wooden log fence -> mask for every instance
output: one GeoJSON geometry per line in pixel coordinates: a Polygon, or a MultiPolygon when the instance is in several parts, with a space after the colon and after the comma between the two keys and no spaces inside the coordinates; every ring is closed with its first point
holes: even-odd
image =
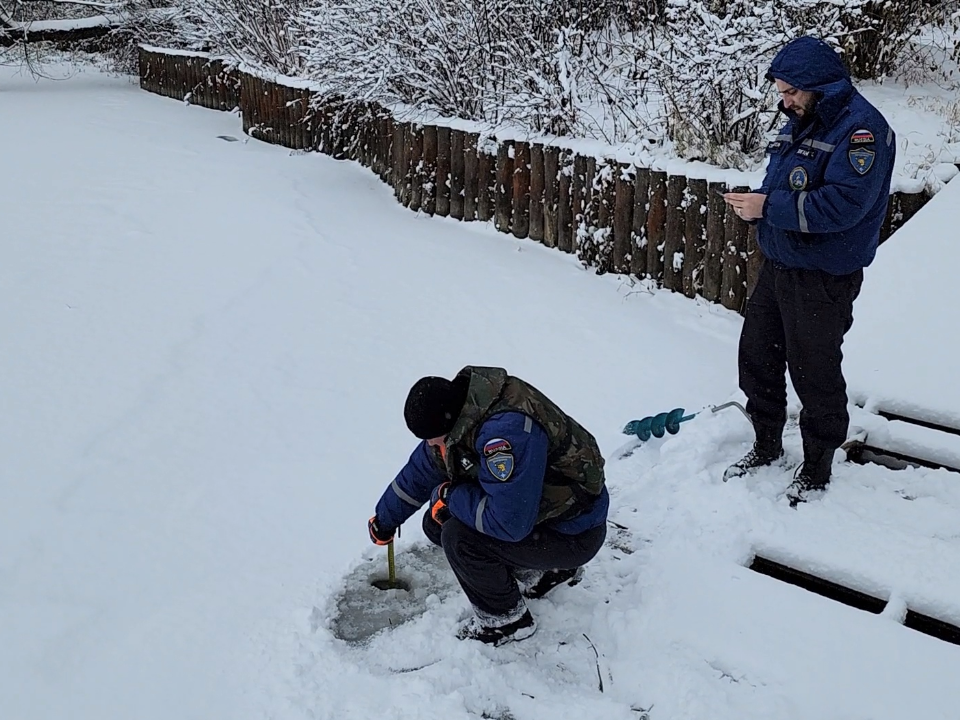
{"type": "MultiPolygon", "coordinates": [[[[747,189],[579,154],[563,147],[510,139],[501,139],[453,128],[403,121],[373,104],[351,105],[244,71],[227,61],[198,54],[140,48],[140,85],[147,91],[211,109],[241,112],[243,131],[256,139],[299,150],[310,150],[363,163],[394,189],[397,201],[414,211],[472,221],[492,221],[497,230],[575,255],[599,273],[612,272],[633,276],[691,297],[699,296],[742,314],[763,259],[756,242],[755,229],[728,211],[720,193],[747,189]]],[[[880,239],[884,242],[913,216],[928,199],[926,193],[893,193],[880,239]]]]}

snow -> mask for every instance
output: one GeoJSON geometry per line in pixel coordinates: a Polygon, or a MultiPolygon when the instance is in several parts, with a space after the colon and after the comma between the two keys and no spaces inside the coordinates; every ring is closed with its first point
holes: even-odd
{"type": "MultiPolygon", "coordinates": [[[[0,266],[0,406],[0,618],[0,685],[4,720],[228,718],[611,719],[808,720],[954,720],[959,700],[960,649],[899,625],[905,607],[960,624],[960,486],[949,472],[838,464],[836,482],[822,500],[793,510],[779,497],[793,468],[773,468],[747,480],[720,482],[723,468],[749,447],[750,429],[736,410],[706,415],[616,461],[624,421],[682,406],[692,411],[736,396],[737,315],[718,306],[583,271],[572,257],[494,232],[490,226],[423,217],[397,206],[389,189],[359,166],[250,141],[226,143],[218,135],[242,137],[239,118],[142,93],[133,82],[85,71],[64,82],[35,81],[3,68],[0,136],[19,139],[5,148],[0,194],[5,261],[0,266]],[[531,603],[540,630],[527,642],[495,649],[451,637],[467,605],[413,520],[397,542],[398,572],[426,612],[362,643],[340,639],[344,591],[371,592],[364,579],[385,570],[384,552],[368,543],[365,524],[378,497],[414,446],[400,412],[409,385],[422,374],[451,374],[468,363],[501,365],[538,386],[595,433],[607,457],[614,526],[582,583],[531,603]],[[757,552],[892,600],[881,617],[858,611],[752,572],[746,567],[757,552]]],[[[884,245],[857,307],[861,327],[891,287],[880,274],[906,243],[904,230],[884,245]]],[[[930,292],[929,268],[902,260],[897,279],[911,286],[898,300],[930,292]]],[[[872,348],[894,358],[907,341],[888,332],[872,348]]],[[[789,461],[799,459],[795,406],[786,439],[789,461]]],[[[943,320],[921,313],[928,337],[947,337],[943,320]]],[[[936,204],[922,232],[910,244],[935,236],[936,204]]],[[[934,201],[949,205],[950,186],[934,201]]]]}
{"type": "Polygon", "coordinates": [[[11,22],[12,28],[28,32],[55,31],[68,31],[110,26],[120,20],[122,16],[114,14],[110,15],[100,15],[88,17],[24,22],[11,22]]]}
{"type": "Polygon", "coordinates": [[[844,349],[853,398],[873,410],[881,410],[960,428],[960,386],[956,383],[957,358],[960,353],[954,280],[955,269],[960,266],[960,249],[951,232],[960,220],[960,183],[951,182],[882,246],[874,263],[866,270],[862,293],[855,306],[855,319],[844,349]]]}

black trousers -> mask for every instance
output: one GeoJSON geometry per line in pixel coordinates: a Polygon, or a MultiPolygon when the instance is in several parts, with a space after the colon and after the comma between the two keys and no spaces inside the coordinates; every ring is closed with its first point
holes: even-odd
{"type": "Polygon", "coordinates": [[[587,563],[598,553],[604,542],[606,534],[606,524],[577,535],[565,535],[549,529],[536,529],[526,538],[518,542],[506,542],[483,534],[455,518],[451,518],[440,525],[433,520],[428,510],[424,515],[423,528],[426,536],[434,543],[442,547],[449,563],[469,601],[482,612],[493,615],[504,615],[516,609],[522,598],[511,571],[512,567],[537,570],[572,569],[587,563]]]}
{"type": "Polygon", "coordinates": [[[769,261],[764,261],[756,286],[748,302],[739,347],[739,385],[748,398],[747,409],[760,437],[764,432],[780,436],[785,425],[787,401],[785,371],[789,369],[791,380],[801,402],[800,427],[804,443],[834,451],[845,441],[849,423],[845,380],[842,373],[842,343],[853,322],[853,304],[860,291],[863,278],[863,270],[841,277],[820,271],[779,268],[769,261]]]}

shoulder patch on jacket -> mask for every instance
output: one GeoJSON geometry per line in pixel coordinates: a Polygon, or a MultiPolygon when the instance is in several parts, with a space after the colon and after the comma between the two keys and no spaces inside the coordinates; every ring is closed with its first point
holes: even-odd
{"type": "Polygon", "coordinates": [[[872,132],[867,129],[862,128],[857,130],[850,136],[850,145],[858,145],[871,144],[875,143],[875,138],[872,132]]]}
{"type": "Polygon", "coordinates": [[[856,172],[861,176],[867,175],[874,163],[876,155],[875,151],[862,148],[849,149],[848,156],[851,165],[856,172]]]}
{"type": "Polygon", "coordinates": [[[806,188],[808,181],[808,175],[806,169],[802,166],[797,166],[790,172],[789,179],[790,186],[792,190],[803,190],[806,188]]]}
{"type": "Polygon", "coordinates": [[[483,449],[483,453],[486,458],[500,452],[510,452],[513,448],[506,439],[500,438],[494,438],[485,443],[483,449]]]}
{"type": "Polygon", "coordinates": [[[486,458],[487,467],[492,475],[501,481],[507,481],[511,476],[515,466],[514,456],[508,452],[499,452],[486,458]]]}

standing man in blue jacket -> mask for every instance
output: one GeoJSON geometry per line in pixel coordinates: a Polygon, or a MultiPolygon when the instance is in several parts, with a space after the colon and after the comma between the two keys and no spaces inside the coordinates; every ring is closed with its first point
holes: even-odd
{"type": "Polygon", "coordinates": [[[604,462],[594,437],[535,387],[499,368],[467,366],[452,381],[439,377],[424,377],[411,388],[403,410],[407,426],[422,441],[380,499],[367,528],[375,544],[391,543],[397,528],[429,501],[422,525],[427,538],[442,547],[452,569],[474,610],[474,616],[461,626],[456,636],[496,645],[529,637],[537,627],[524,599],[539,598],[558,585],[579,583],[583,566],[597,554],[605,539],[609,497],[605,487],[604,462]]]}
{"type": "Polygon", "coordinates": [[[757,223],[757,240],[765,260],[748,304],[739,347],[739,377],[756,433],[753,449],[725,473],[726,480],[778,461],[783,454],[782,438],[787,404],[785,373],[787,369],[802,404],[800,423],[805,459],[787,493],[791,505],[808,500],[828,486],[835,451],[846,439],[849,421],[845,380],[841,370],[843,338],[853,323],[852,306],[860,291],[864,268],[873,262],[886,213],[896,150],[896,136],[882,115],[853,86],[839,55],[825,43],[810,36],[790,41],[774,58],[767,76],[782,97],[778,108],[788,120],[767,149],[769,163],[762,186],[753,193],[726,193],[725,200],[743,220],[757,223]]]}

